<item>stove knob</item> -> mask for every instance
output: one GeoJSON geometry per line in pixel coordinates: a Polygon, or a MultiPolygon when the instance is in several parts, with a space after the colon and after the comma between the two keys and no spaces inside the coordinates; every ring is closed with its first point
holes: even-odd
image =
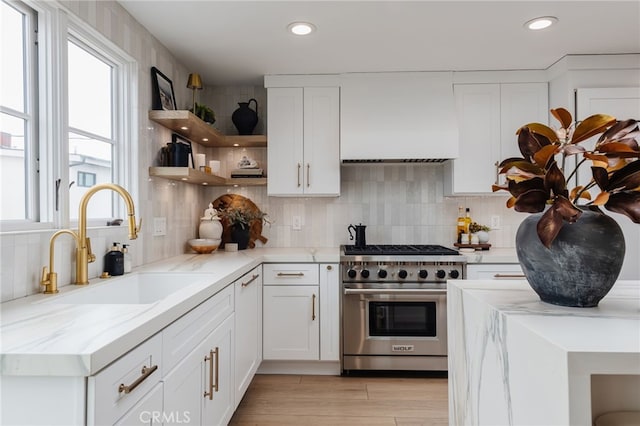
{"type": "Polygon", "coordinates": [[[387,271],[383,269],[380,269],[378,272],[378,277],[381,278],[386,278],[387,276],[387,271]]]}
{"type": "Polygon", "coordinates": [[[348,277],[353,279],[354,278],[355,278],[357,274],[356,270],[352,269],[349,269],[347,273],[348,277]]]}
{"type": "Polygon", "coordinates": [[[402,279],[405,279],[407,276],[408,275],[406,270],[400,270],[398,273],[398,277],[402,279]]]}
{"type": "Polygon", "coordinates": [[[443,270],[438,270],[436,273],[437,278],[442,279],[446,277],[446,272],[443,270]]]}
{"type": "Polygon", "coordinates": [[[456,279],[460,276],[460,274],[458,270],[451,270],[449,275],[450,275],[451,278],[456,279]]]}
{"type": "Polygon", "coordinates": [[[361,277],[365,278],[365,279],[369,277],[370,273],[369,270],[365,269],[364,268],[361,272],[361,277]]]}
{"type": "Polygon", "coordinates": [[[428,276],[428,271],[424,269],[421,269],[418,273],[419,278],[424,279],[426,279],[428,276]]]}

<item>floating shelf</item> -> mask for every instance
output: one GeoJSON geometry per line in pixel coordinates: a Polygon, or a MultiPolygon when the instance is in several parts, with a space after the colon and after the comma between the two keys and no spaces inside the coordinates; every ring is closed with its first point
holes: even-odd
{"type": "Polygon", "coordinates": [[[206,147],[267,147],[267,139],[266,135],[254,135],[244,136],[232,135],[226,136],[210,125],[206,123],[189,111],[185,110],[151,110],[148,114],[149,119],[183,136],[193,142],[206,147]]]}
{"type": "Polygon", "coordinates": [[[227,178],[220,176],[208,174],[192,168],[186,167],[149,167],[149,176],[161,177],[167,179],[186,182],[185,183],[208,185],[215,186],[231,186],[235,185],[244,186],[265,186],[267,182],[267,178],[227,178]]]}

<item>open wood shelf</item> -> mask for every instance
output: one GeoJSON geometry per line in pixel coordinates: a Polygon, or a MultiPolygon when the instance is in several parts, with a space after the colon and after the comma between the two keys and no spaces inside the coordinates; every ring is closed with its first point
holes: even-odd
{"type": "Polygon", "coordinates": [[[266,135],[252,135],[244,136],[232,135],[226,136],[210,125],[206,123],[189,111],[185,110],[151,110],[148,114],[149,119],[165,127],[197,144],[208,147],[267,147],[267,139],[266,135]]]}
{"type": "Polygon", "coordinates": [[[189,167],[149,167],[149,176],[161,177],[167,179],[186,182],[186,183],[207,185],[216,186],[231,186],[235,185],[244,186],[264,186],[267,182],[267,178],[227,178],[220,176],[205,173],[189,167]]]}

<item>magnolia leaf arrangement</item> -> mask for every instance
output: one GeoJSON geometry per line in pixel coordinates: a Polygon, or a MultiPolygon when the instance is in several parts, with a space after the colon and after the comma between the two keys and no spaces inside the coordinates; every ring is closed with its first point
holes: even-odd
{"type": "Polygon", "coordinates": [[[574,124],[571,114],[564,108],[551,109],[551,113],[561,124],[557,130],[540,123],[528,123],[517,131],[519,150],[524,158],[507,158],[500,163],[500,174],[506,175],[507,183],[503,186],[493,184],[493,191],[507,190],[512,195],[506,206],[520,212],[541,213],[549,204],[549,208],[541,217],[537,225],[537,233],[542,243],[549,249],[565,222],[572,223],[577,221],[583,211],[577,206],[598,210],[603,205],[607,210],[628,216],[634,223],[640,223],[640,154],[638,142],[640,135],[637,119],[619,121],[610,115],[596,114],[574,124]],[[591,162],[592,178],[588,184],[569,189],[569,183],[580,167],[591,162]],[[573,171],[566,178],[564,172],[568,157],[580,156],[573,171]],[[600,134],[593,150],[589,150],[578,144],[600,134]],[[589,191],[596,186],[602,191],[593,200],[589,191]]]}
{"type": "Polygon", "coordinates": [[[219,210],[218,214],[228,221],[231,226],[238,226],[243,229],[247,229],[253,220],[265,220],[266,213],[259,211],[254,211],[241,206],[239,207],[229,207],[219,210]]]}

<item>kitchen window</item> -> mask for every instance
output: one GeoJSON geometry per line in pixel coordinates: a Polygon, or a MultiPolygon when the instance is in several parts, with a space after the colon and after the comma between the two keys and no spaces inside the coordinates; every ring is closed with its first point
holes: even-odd
{"type": "MultiPolygon", "coordinates": [[[[0,131],[1,140],[0,155],[2,179],[0,188],[4,199],[16,200],[11,203],[2,203],[0,210],[1,231],[72,227],[77,222],[79,202],[89,186],[113,181],[128,189],[135,198],[134,167],[137,163],[136,149],[131,146],[135,131],[136,69],[135,61],[88,25],[51,2],[26,0],[22,2],[2,0],[2,56],[3,70],[0,77],[2,91],[0,131]]],[[[93,196],[87,210],[90,225],[105,225],[105,219],[125,216],[121,200],[110,191],[100,191],[93,196]]]]}

